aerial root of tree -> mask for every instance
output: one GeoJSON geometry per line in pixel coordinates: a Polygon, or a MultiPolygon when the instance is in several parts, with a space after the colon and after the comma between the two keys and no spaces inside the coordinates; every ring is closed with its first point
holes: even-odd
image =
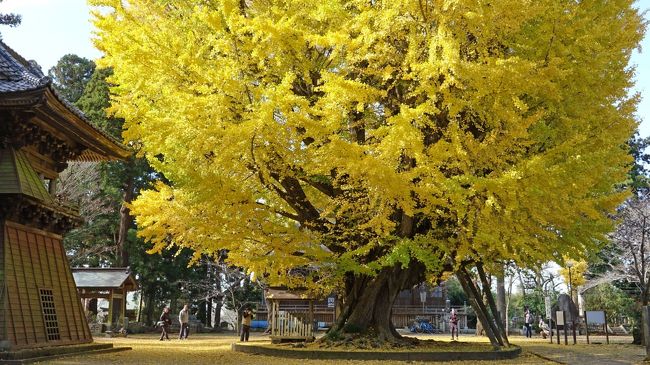
{"type": "MultiPolygon", "coordinates": [[[[471,276],[465,267],[457,271],[457,276],[462,287],[468,295],[472,307],[476,313],[478,319],[483,326],[486,334],[492,345],[496,347],[509,346],[509,344],[505,330],[497,319],[498,317],[491,291],[488,289],[482,293],[474,283],[471,276]],[[488,310],[483,301],[483,293],[486,297],[491,311],[488,310]]],[[[487,284],[487,277],[480,263],[477,267],[480,279],[485,288],[490,288],[487,284]]]]}

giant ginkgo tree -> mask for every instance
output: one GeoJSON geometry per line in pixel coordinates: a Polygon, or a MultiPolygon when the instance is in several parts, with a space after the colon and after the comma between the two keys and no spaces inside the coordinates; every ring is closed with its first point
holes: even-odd
{"type": "Polygon", "coordinates": [[[580,257],[595,246],[612,227],[608,215],[626,196],[617,187],[631,161],[625,144],[635,130],[635,98],[628,95],[633,73],[627,63],[645,28],[632,0],[593,1],[537,0],[452,1],[448,0],[196,0],[91,0],[92,4],[105,6],[96,14],[97,46],[106,53],[101,65],[113,67],[114,113],[126,120],[124,138],[138,144],[152,166],[166,177],[152,190],[144,192],[131,206],[141,234],[152,242],[154,251],[173,245],[191,248],[199,255],[228,251],[228,260],[273,284],[304,287],[323,292],[337,291],[344,307],[334,331],[370,333],[388,341],[399,337],[390,321],[391,306],[399,291],[450,271],[458,274],[467,290],[473,290],[472,275],[490,272],[507,259],[525,267],[544,261],[580,257]]]}

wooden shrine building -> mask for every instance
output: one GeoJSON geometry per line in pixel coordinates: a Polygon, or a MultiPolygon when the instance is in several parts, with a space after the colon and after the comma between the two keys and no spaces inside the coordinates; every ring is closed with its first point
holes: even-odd
{"type": "Polygon", "coordinates": [[[278,343],[288,341],[312,341],[315,339],[314,334],[315,330],[314,325],[314,298],[308,297],[305,291],[280,289],[267,289],[265,292],[265,299],[270,305],[270,311],[268,318],[270,329],[270,337],[273,343],[278,343]],[[307,313],[293,313],[281,309],[281,302],[301,302],[308,301],[309,305],[307,313]]]}
{"type": "Polygon", "coordinates": [[[123,268],[73,268],[72,272],[81,300],[85,303],[84,310],[91,310],[87,303],[94,299],[102,298],[108,300],[108,313],[107,322],[109,329],[116,325],[117,329],[124,325],[126,316],[126,302],[127,294],[138,289],[138,284],[133,276],[129,271],[129,267],[123,268]]]}
{"type": "Polygon", "coordinates": [[[90,124],[83,114],[54,91],[51,80],[45,76],[35,63],[27,61],[0,41],[0,353],[10,353],[18,350],[87,343],[92,339],[68,261],[62,243],[62,235],[81,222],[76,209],[64,206],[52,198],[58,175],[70,161],[95,161],[127,158],[130,153],[121,144],[90,124]]]}

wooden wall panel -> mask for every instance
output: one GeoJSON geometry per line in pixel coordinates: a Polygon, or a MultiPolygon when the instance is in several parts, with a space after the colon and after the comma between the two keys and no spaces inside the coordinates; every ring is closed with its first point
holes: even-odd
{"type": "Polygon", "coordinates": [[[64,281],[62,277],[66,274],[63,269],[63,265],[67,264],[67,260],[62,257],[59,250],[57,249],[59,245],[51,239],[46,239],[48,245],[48,249],[51,249],[53,260],[50,260],[51,267],[53,271],[53,277],[54,285],[57,289],[55,291],[55,301],[57,308],[57,313],[59,317],[59,328],[62,340],[72,340],[71,331],[71,323],[72,319],[70,315],[73,304],[66,300],[69,296],[68,290],[64,285],[64,281]],[[59,310],[59,308],[63,309],[65,310],[59,310]]]}
{"type": "MultiPolygon", "coordinates": [[[[34,290],[32,296],[30,296],[30,311],[33,313],[41,313],[39,285],[37,284],[43,282],[43,270],[40,257],[43,248],[39,247],[38,236],[34,235],[32,242],[30,239],[29,252],[32,264],[30,272],[33,279],[34,290]]],[[[44,319],[42,315],[34,315],[33,317],[35,329],[35,335],[37,343],[42,343],[47,341],[47,339],[45,331],[39,330],[45,327],[44,319]]]]}
{"type": "Polygon", "coordinates": [[[9,344],[7,340],[7,324],[6,319],[7,299],[5,277],[6,266],[4,260],[5,243],[7,239],[6,237],[7,233],[5,227],[4,220],[0,220],[0,350],[8,346],[9,344]]]}
{"type": "Polygon", "coordinates": [[[32,269],[34,265],[29,247],[30,247],[28,237],[29,233],[25,232],[18,232],[19,244],[22,260],[20,264],[22,267],[23,280],[25,285],[24,290],[24,296],[25,300],[23,304],[24,311],[31,314],[26,321],[25,335],[27,344],[37,343],[37,332],[39,332],[36,326],[36,317],[35,304],[38,304],[37,291],[32,269]]]}
{"type": "Polygon", "coordinates": [[[19,255],[18,236],[17,231],[8,227],[8,240],[5,246],[6,261],[7,267],[6,278],[8,301],[8,306],[7,310],[8,316],[11,319],[12,327],[8,336],[15,346],[22,346],[26,345],[24,338],[25,328],[25,311],[19,310],[16,309],[22,309],[22,301],[21,294],[19,290],[19,282],[17,272],[20,272],[21,267],[16,267],[15,256],[19,255]]]}
{"type": "Polygon", "coordinates": [[[0,261],[6,266],[3,275],[8,294],[4,311],[0,325],[7,329],[6,337],[13,349],[93,342],[60,237],[47,232],[27,227],[8,221],[3,231],[5,238],[3,256],[4,260],[0,261]],[[40,289],[51,289],[57,318],[60,340],[48,340],[41,306],[40,289]]]}

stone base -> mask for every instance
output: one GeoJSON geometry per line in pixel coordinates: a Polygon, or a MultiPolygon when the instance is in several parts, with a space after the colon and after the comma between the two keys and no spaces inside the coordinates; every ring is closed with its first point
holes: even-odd
{"type": "Polygon", "coordinates": [[[116,352],[120,351],[131,350],[131,347],[115,347],[111,344],[104,344],[93,343],[89,344],[64,346],[55,346],[39,348],[19,350],[15,351],[0,352],[0,364],[27,364],[35,362],[49,360],[62,357],[111,352],[116,352]]]}

